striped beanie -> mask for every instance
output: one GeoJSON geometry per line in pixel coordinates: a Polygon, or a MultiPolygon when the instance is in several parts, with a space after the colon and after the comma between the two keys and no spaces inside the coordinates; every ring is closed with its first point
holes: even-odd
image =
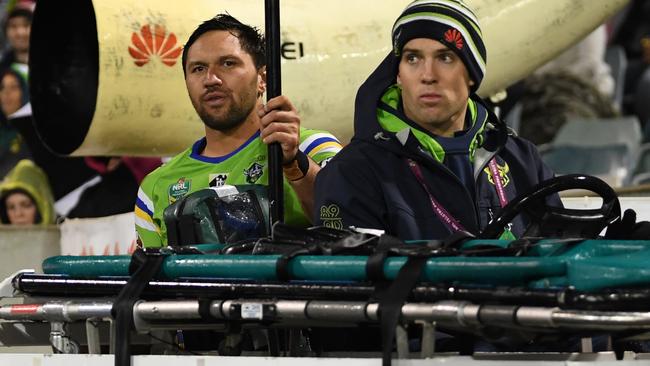
{"type": "Polygon", "coordinates": [[[485,74],[486,62],[486,50],[482,39],[482,35],[477,18],[467,6],[458,0],[417,0],[409,4],[396,21],[392,30],[393,49],[396,56],[400,55],[405,44],[412,39],[419,38],[429,38],[440,42],[448,47],[458,55],[466,67],[470,77],[475,82],[470,91],[475,92],[478,88],[485,74]]]}

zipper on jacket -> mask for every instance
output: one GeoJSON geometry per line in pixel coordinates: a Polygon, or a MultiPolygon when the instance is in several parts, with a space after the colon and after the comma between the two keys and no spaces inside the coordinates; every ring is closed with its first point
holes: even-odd
{"type": "MultiPolygon", "coordinates": [[[[475,186],[475,192],[477,198],[475,202],[475,207],[477,214],[477,220],[479,227],[480,232],[482,225],[480,218],[480,209],[478,206],[479,188],[478,190],[479,184],[479,179],[481,175],[480,173],[484,170],[492,159],[496,159],[495,158],[503,149],[506,143],[499,145],[495,151],[490,153],[487,158],[481,164],[480,168],[475,171],[479,173],[474,176],[475,186]]],[[[493,218],[493,214],[490,206],[488,212],[490,216],[489,221],[484,224],[487,225],[493,218]]]]}

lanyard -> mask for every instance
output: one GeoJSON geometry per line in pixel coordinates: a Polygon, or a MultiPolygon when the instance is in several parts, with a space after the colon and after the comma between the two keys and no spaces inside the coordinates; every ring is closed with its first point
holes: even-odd
{"type": "Polygon", "coordinates": [[[502,208],[507,205],[508,201],[506,197],[502,179],[498,169],[497,164],[495,158],[490,160],[488,165],[490,170],[495,187],[497,194],[499,198],[500,204],[502,208]]]}
{"type": "Polygon", "coordinates": [[[420,166],[416,162],[411,159],[407,159],[408,164],[411,170],[415,176],[417,180],[424,189],[428,196],[429,200],[434,212],[443,223],[450,229],[454,232],[463,231],[468,231],[433,197],[424,179],[420,166]]]}
{"type": "MultiPolygon", "coordinates": [[[[466,231],[464,227],[433,197],[424,179],[420,166],[413,159],[407,159],[410,168],[417,180],[424,189],[428,196],[429,200],[434,212],[447,227],[453,231],[466,231]]],[[[507,206],[508,201],[505,192],[502,179],[499,173],[495,157],[489,161],[488,166],[491,172],[501,207],[507,206]]]]}

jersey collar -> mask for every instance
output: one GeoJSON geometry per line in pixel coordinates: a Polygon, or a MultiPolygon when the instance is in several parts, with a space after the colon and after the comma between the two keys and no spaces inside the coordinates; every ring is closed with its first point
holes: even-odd
{"type": "Polygon", "coordinates": [[[205,136],[194,143],[191,150],[190,157],[196,160],[208,163],[214,163],[212,164],[220,163],[226,160],[239,152],[260,136],[260,132],[258,129],[251,137],[235,150],[225,155],[217,157],[210,157],[202,156],[201,153],[204,149],[207,143],[205,136]]]}

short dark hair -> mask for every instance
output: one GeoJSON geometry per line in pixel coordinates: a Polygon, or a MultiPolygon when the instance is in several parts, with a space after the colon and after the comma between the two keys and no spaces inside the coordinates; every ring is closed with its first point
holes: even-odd
{"type": "Polygon", "coordinates": [[[214,17],[205,21],[191,34],[183,48],[182,61],[183,73],[186,74],[187,53],[192,44],[203,34],[210,31],[228,31],[239,39],[242,49],[251,55],[257,69],[259,69],[264,66],[266,62],[265,43],[264,38],[257,28],[241,23],[240,21],[228,14],[219,14],[214,17]]]}
{"type": "Polygon", "coordinates": [[[22,17],[27,19],[30,24],[32,23],[33,16],[33,12],[30,10],[25,8],[19,7],[17,7],[13,9],[6,15],[3,25],[3,29],[5,33],[6,33],[9,20],[18,17],[22,17]]]}

